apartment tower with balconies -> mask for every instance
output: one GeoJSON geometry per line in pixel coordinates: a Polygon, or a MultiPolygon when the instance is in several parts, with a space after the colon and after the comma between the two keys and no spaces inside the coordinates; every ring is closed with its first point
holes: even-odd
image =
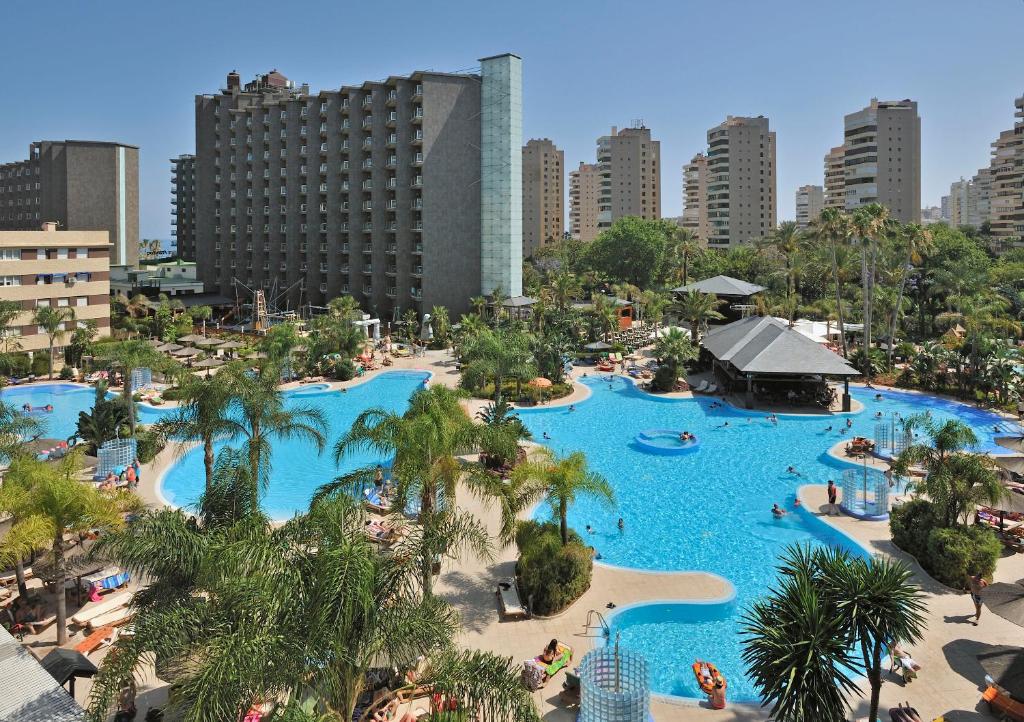
{"type": "Polygon", "coordinates": [[[824,190],[822,186],[816,185],[806,185],[798,188],[795,195],[795,220],[798,228],[806,229],[818,219],[824,207],[824,190]]]}
{"type": "Polygon", "coordinates": [[[171,164],[172,210],[172,236],[175,255],[185,260],[194,260],[196,253],[196,219],[195,156],[191,154],[183,154],[170,160],[171,164]]]}
{"type": "Polygon", "coordinates": [[[777,223],[776,162],[776,138],[766,117],[740,117],[728,116],[724,122],[708,131],[707,174],[707,201],[709,229],[708,247],[727,248],[766,237],[775,229],[777,223]]]}
{"type": "Polygon", "coordinates": [[[708,220],[707,193],[707,182],[708,176],[707,157],[702,153],[698,153],[688,163],[683,166],[683,202],[684,210],[681,223],[682,227],[687,228],[706,244],[709,238],[710,228],[708,220]]]}
{"type": "Polygon", "coordinates": [[[587,164],[581,162],[578,168],[570,173],[570,234],[573,239],[589,242],[596,238],[598,231],[598,204],[602,177],[600,169],[597,164],[587,164]]]}
{"type": "Polygon", "coordinates": [[[888,208],[891,217],[901,222],[920,223],[921,195],[921,127],[916,102],[911,100],[883,101],[873,98],[867,107],[844,117],[844,208],[851,213],[861,206],[878,203],[888,208]]]}
{"type": "Polygon", "coordinates": [[[111,263],[135,266],[138,261],[139,229],[139,151],[137,147],[114,142],[66,140],[32,142],[28,159],[0,165],[0,231],[17,230],[37,231],[43,222],[56,222],[61,231],[105,231],[112,246],[111,263]]]}
{"type": "Polygon", "coordinates": [[[1013,128],[1002,132],[992,146],[992,152],[988,175],[990,181],[989,200],[990,233],[1000,246],[1009,242],[1021,242],[1024,237],[1024,96],[1015,99],[1015,123],[1013,128]]]}
{"type": "Polygon", "coordinates": [[[425,71],[313,93],[274,70],[244,85],[233,71],[220,93],[196,96],[195,208],[197,264],[207,289],[245,300],[258,288],[280,309],[301,310],[308,305],[321,306],[338,295],[353,295],[367,311],[385,320],[396,320],[409,308],[421,313],[436,305],[447,306],[455,317],[469,309],[469,298],[499,289],[512,296],[521,294],[522,222],[522,154],[521,59],[509,53],[481,60],[479,73],[453,74],[425,71]]]}
{"type": "Polygon", "coordinates": [[[530,139],[522,149],[523,185],[523,257],[530,257],[544,245],[561,238],[564,230],[564,152],[558,149],[550,139],[530,139]]]}
{"type": "Polygon", "coordinates": [[[613,126],[609,135],[600,137],[597,142],[597,164],[601,175],[598,200],[597,232],[610,227],[616,219],[629,216],[651,219],[661,219],[660,176],[660,142],[652,139],[650,129],[638,123],[633,127],[620,130],[613,126]]]}
{"type": "Polygon", "coordinates": [[[845,168],[844,164],[845,154],[844,146],[840,145],[831,149],[824,157],[824,208],[831,208],[841,211],[845,210],[845,168]]]}

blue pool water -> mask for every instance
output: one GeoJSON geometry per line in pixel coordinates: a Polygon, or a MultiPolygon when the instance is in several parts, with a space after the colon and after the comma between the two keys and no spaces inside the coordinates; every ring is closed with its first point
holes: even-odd
{"type": "Polygon", "coordinates": [[[33,412],[32,415],[43,423],[42,437],[65,440],[76,432],[79,411],[88,411],[92,408],[95,397],[94,389],[78,385],[57,383],[17,387],[7,387],[0,391],[0,400],[20,410],[27,402],[34,409],[52,405],[54,412],[33,412]]]}
{"type": "MultiPolygon", "coordinates": [[[[672,400],[648,396],[620,377],[610,382],[594,377],[585,380],[593,395],[570,412],[565,407],[523,410],[520,417],[538,440],[546,431],[555,452],[585,451],[591,467],[612,482],[618,502],[614,509],[588,498],[579,498],[568,514],[570,525],[581,531],[589,524],[596,530],[587,539],[600,551],[603,563],[639,569],[666,571],[701,570],[724,576],[735,588],[735,600],[723,605],[657,605],[622,611],[612,622],[613,632],[620,631],[622,644],[646,654],[652,661],[652,690],[662,694],[698,696],[689,666],[696,657],[714,660],[730,680],[730,699],[754,701],[757,696],[740,663],[739,613],[774,580],[777,556],[787,545],[801,542],[841,546],[859,554],[865,552],[853,542],[809,513],[794,513],[777,520],[769,513],[774,502],[792,510],[799,485],[840,479],[842,469],[850,467],[826,454],[831,445],[855,435],[873,436],[877,411],[908,416],[930,409],[935,418],[957,417],[972,425],[979,437],[979,450],[995,450],[993,426],[1001,421],[992,414],[952,402],[915,394],[882,391],[883,399],[876,402],[873,391],[853,388],[852,395],[866,407],[852,416],[853,428],[841,435],[847,416],[780,416],[777,426],[759,414],[728,407],[710,408],[709,398],[672,400]],[[633,444],[636,434],[645,429],[681,429],[698,435],[700,453],[673,456],[645,453],[633,444]],[[624,532],[617,531],[617,518],[624,518],[624,532]],[[802,476],[786,473],[791,464],[802,476]]],[[[541,506],[538,518],[550,513],[541,506]]]]}
{"type": "MultiPolygon", "coordinates": [[[[272,480],[264,494],[263,508],[272,519],[286,519],[308,509],[309,501],[318,487],[343,472],[384,461],[370,452],[361,452],[345,457],[340,468],[334,464],[333,447],[340,436],[347,432],[359,414],[370,407],[381,407],[397,412],[404,410],[411,395],[430,374],[423,372],[396,371],[384,373],[365,383],[352,387],[345,393],[318,388],[304,387],[286,393],[286,406],[313,406],[320,409],[327,419],[327,444],[323,453],[318,455],[315,445],[299,440],[274,441],[271,459],[272,480]]],[[[188,453],[164,474],[161,491],[168,502],[181,507],[194,503],[202,492],[205,478],[201,448],[188,453]]]]}

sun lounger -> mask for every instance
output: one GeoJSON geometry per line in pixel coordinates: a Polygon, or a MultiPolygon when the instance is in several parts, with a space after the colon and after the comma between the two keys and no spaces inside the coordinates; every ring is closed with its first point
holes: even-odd
{"type": "Polygon", "coordinates": [[[379,492],[374,488],[364,490],[364,502],[367,508],[371,511],[383,514],[388,514],[391,510],[391,504],[380,497],[379,492]]]}
{"type": "Polygon", "coordinates": [[[24,626],[28,628],[32,634],[38,634],[56,622],[56,613],[49,616],[33,622],[24,622],[24,626]]]}
{"type": "Polygon", "coordinates": [[[520,600],[516,581],[514,577],[510,577],[501,581],[497,586],[497,593],[500,599],[502,616],[509,618],[524,618],[528,616],[528,612],[520,600]]]}
{"type": "Polygon", "coordinates": [[[130,603],[133,596],[132,592],[123,592],[114,595],[100,602],[87,605],[80,610],[70,619],[71,623],[80,626],[85,626],[95,618],[125,607],[130,603]]]}
{"type": "Polygon", "coordinates": [[[74,650],[86,656],[101,647],[112,643],[116,635],[116,628],[113,626],[104,626],[94,631],[81,642],[74,647],[74,650]]]}
{"type": "Polygon", "coordinates": [[[123,607],[95,617],[88,622],[88,629],[95,630],[105,626],[119,626],[126,623],[131,620],[134,615],[134,610],[129,607],[123,607]]]}
{"type": "Polygon", "coordinates": [[[717,392],[718,388],[719,387],[715,384],[713,383],[708,386],[708,388],[704,391],[709,394],[713,394],[717,392]]]}
{"type": "MultiPolygon", "coordinates": [[[[0,585],[7,586],[16,583],[17,579],[15,572],[7,575],[0,576],[0,585]]],[[[24,576],[25,580],[32,579],[34,575],[31,567],[26,567],[24,570],[24,576]]]]}
{"type": "Polygon", "coordinates": [[[702,380],[698,386],[693,388],[693,390],[699,392],[703,392],[707,391],[708,385],[708,380],[702,380]]]}

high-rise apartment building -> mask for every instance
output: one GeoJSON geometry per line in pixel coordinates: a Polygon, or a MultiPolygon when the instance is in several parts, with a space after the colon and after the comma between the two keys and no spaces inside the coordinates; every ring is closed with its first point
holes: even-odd
{"type": "Polygon", "coordinates": [[[841,211],[845,209],[845,171],[844,162],[845,156],[844,147],[840,145],[831,149],[824,157],[824,207],[837,209],[841,211]]]}
{"type": "Polygon", "coordinates": [[[964,225],[969,225],[968,221],[970,201],[971,182],[961,177],[959,180],[951,184],[950,189],[948,205],[948,218],[950,225],[956,227],[964,225]]]}
{"type": "Polygon", "coordinates": [[[56,338],[56,347],[63,347],[75,327],[91,320],[95,322],[101,335],[108,335],[110,328],[110,307],[109,278],[111,245],[106,231],[58,231],[56,222],[41,223],[42,230],[0,231],[0,298],[20,303],[22,311],[13,321],[14,336],[20,350],[33,352],[49,349],[49,340],[44,330],[32,321],[36,311],[42,307],[68,308],[74,312],[74,319],[61,324],[64,333],[56,338]]]}
{"type": "Polygon", "coordinates": [[[798,228],[803,229],[807,228],[818,219],[824,207],[824,191],[822,186],[814,185],[805,185],[797,189],[795,196],[796,223],[798,228]]]}
{"type": "Polygon", "coordinates": [[[846,212],[851,212],[864,205],[878,203],[888,208],[891,217],[902,222],[919,222],[921,205],[920,146],[920,119],[917,112],[917,103],[911,100],[883,101],[872,99],[868,107],[844,117],[844,200],[846,212]]]}
{"type": "Polygon", "coordinates": [[[112,246],[112,264],[137,265],[139,238],[139,151],[137,147],[112,142],[65,140],[33,142],[29,147],[29,159],[0,165],[0,230],[37,230],[43,222],[56,222],[62,231],[105,231],[112,246]]]}
{"type": "Polygon", "coordinates": [[[727,248],[767,236],[775,229],[777,221],[776,186],[776,138],[766,117],[740,117],[728,116],[724,122],[708,131],[707,174],[707,211],[709,226],[709,247],[727,248]]]}
{"type": "Polygon", "coordinates": [[[991,214],[991,204],[990,200],[991,188],[991,173],[989,168],[981,168],[972,178],[971,183],[974,195],[974,200],[976,212],[976,221],[972,224],[979,228],[984,224],[990,222],[991,214]]]}
{"type": "Polygon", "coordinates": [[[683,168],[684,193],[683,200],[684,210],[681,226],[689,229],[702,241],[706,244],[709,237],[710,229],[708,218],[707,195],[707,179],[708,175],[707,158],[703,153],[698,153],[683,168]]]}
{"type": "Polygon", "coordinates": [[[523,186],[523,258],[532,256],[542,245],[561,238],[564,231],[564,152],[560,150],[548,139],[532,139],[522,148],[523,186]]]}
{"type": "Polygon", "coordinates": [[[992,146],[992,155],[989,168],[990,187],[989,200],[989,215],[991,234],[999,243],[1024,239],[1024,96],[1015,99],[1016,117],[1014,128],[1002,132],[992,146]]]}
{"type": "Polygon", "coordinates": [[[929,206],[921,209],[921,224],[927,226],[939,222],[943,220],[941,208],[940,206],[929,206]]]}
{"type": "Polygon", "coordinates": [[[595,164],[580,163],[578,169],[570,172],[570,229],[571,237],[575,239],[588,242],[593,240],[598,232],[598,201],[602,179],[599,167],[595,164]]]}
{"type": "Polygon", "coordinates": [[[451,74],[428,71],[312,93],[274,70],[243,86],[238,73],[230,73],[222,92],[196,96],[196,260],[207,289],[245,298],[249,289],[269,289],[268,297],[293,310],[309,304],[321,306],[337,295],[352,294],[370,313],[393,320],[410,308],[420,311],[444,304],[455,316],[469,309],[468,298],[501,288],[506,295],[521,295],[522,221],[522,113],[521,58],[510,53],[481,60],[480,73],[451,74]]]}
{"type": "Polygon", "coordinates": [[[660,180],[660,141],[652,140],[650,129],[639,125],[619,130],[613,126],[609,135],[600,137],[597,142],[597,159],[601,177],[598,200],[598,231],[608,228],[616,219],[628,216],[634,216],[646,219],[657,219],[661,217],[660,180]]]}
{"type": "Polygon", "coordinates": [[[171,160],[172,208],[171,212],[173,225],[172,231],[175,253],[180,258],[194,260],[196,252],[196,219],[195,156],[190,154],[183,154],[171,160]]]}

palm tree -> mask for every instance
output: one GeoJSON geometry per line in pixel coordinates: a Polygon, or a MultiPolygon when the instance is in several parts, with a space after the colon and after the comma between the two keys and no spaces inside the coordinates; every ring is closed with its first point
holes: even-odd
{"type": "MultiPolygon", "coordinates": [[[[862,291],[863,297],[864,345],[867,350],[872,347],[872,318],[877,255],[880,238],[884,236],[889,218],[889,210],[876,202],[856,209],[851,220],[853,233],[861,239],[862,291]]],[[[866,385],[871,386],[871,364],[865,361],[864,375],[866,385]]]]}
{"type": "Polygon", "coordinates": [[[905,258],[902,265],[899,288],[895,309],[892,315],[889,334],[888,364],[891,369],[895,342],[895,336],[902,310],[902,303],[907,281],[913,266],[920,263],[923,255],[927,254],[932,249],[932,235],[930,231],[919,224],[908,224],[903,226],[897,238],[906,248],[905,258]]]}
{"type": "Polygon", "coordinates": [[[74,310],[69,307],[58,307],[44,306],[37,309],[33,319],[34,323],[43,329],[48,338],[49,346],[49,378],[53,379],[54,348],[56,339],[66,334],[65,324],[74,320],[75,316],[74,310]]]}
{"type": "Polygon", "coordinates": [[[439,305],[434,305],[431,310],[432,323],[435,337],[447,348],[451,333],[451,324],[448,310],[445,306],[439,305]]]}
{"type": "Polygon", "coordinates": [[[20,410],[0,400],[0,459],[9,459],[21,453],[25,453],[24,441],[40,435],[43,431],[43,425],[39,419],[24,413],[20,410]]]}
{"type": "Polygon", "coordinates": [[[554,275],[551,279],[549,285],[552,298],[558,311],[564,314],[575,299],[579,296],[582,291],[580,283],[576,276],[570,272],[566,271],[562,271],[554,275]]]}
{"type": "MultiPolygon", "coordinates": [[[[434,559],[443,553],[456,554],[461,546],[470,548],[480,556],[488,556],[489,548],[486,530],[472,516],[457,513],[455,501],[457,483],[464,477],[463,468],[456,457],[475,448],[481,432],[460,404],[466,393],[439,385],[416,390],[410,399],[409,408],[401,415],[383,408],[371,408],[361,413],[350,429],[335,445],[335,458],[338,463],[347,455],[361,449],[371,450],[386,458],[392,458],[392,478],[398,483],[394,508],[405,509],[409,499],[418,498],[420,529],[418,557],[424,594],[431,594],[434,559]]],[[[321,487],[314,498],[314,504],[323,499],[343,495],[373,478],[373,468],[366,468],[355,471],[321,487]]]]}
{"type": "Polygon", "coordinates": [[[236,428],[228,416],[233,399],[227,376],[216,375],[203,378],[189,374],[180,388],[179,403],[173,414],[157,423],[161,431],[179,442],[179,453],[184,454],[189,443],[201,443],[204,451],[205,490],[208,495],[212,488],[214,472],[214,441],[221,439],[227,439],[236,428]]]}
{"type": "Polygon", "coordinates": [[[913,482],[913,490],[926,493],[938,511],[943,527],[949,527],[968,516],[978,503],[998,504],[1006,496],[1006,490],[1000,482],[994,463],[987,455],[971,453],[966,450],[979,442],[970,426],[956,419],[939,421],[923,414],[910,417],[904,421],[904,429],[909,433],[916,429],[923,431],[929,443],[912,443],[893,461],[892,470],[895,475],[906,475],[912,466],[921,466],[928,472],[923,481],[913,482]]]}
{"type": "Polygon", "coordinates": [[[877,719],[883,659],[888,645],[911,644],[919,640],[924,633],[925,610],[920,589],[911,583],[912,573],[901,561],[855,557],[838,548],[815,548],[795,546],[787,549],[781,560],[779,584],[766,598],[754,603],[744,616],[744,644],[743,659],[765,703],[772,705],[771,718],[780,722],[803,722],[845,719],[849,707],[848,696],[858,688],[851,678],[861,663],[871,685],[870,719],[877,719]]]}
{"type": "Polygon", "coordinates": [[[135,436],[136,422],[136,413],[133,397],[134,393],[132,375],[133,370],[141,368],[167,368],[168,360],[158,352],[149,344],[141,340],[127,340],[103,345],[98,351],[98,357],[112,364],[119,365],[122,369],[124,380],[122,399],[128,412],[128,421],[132,436],[135,436]]]}
{"type": "Polygon", "coordinates": [[[536,376],[536,368],[530,348],[530,340],[527,334],[513,329],[484,329],[478,333],[465,339],[460,350],[464,364],[463,373],[463,382],[476,386],[486,379],[494,380],[494,402],[501,402],[504,382],[507,378],[515,378],[519,383],[536,376]]]}
{"type": "Polygon", "coordinates": [[[839,248],[846,245],[851,234],[849,218],[836,208],[826,208],[821,213],[816,224],[815,233],[816,237],[828,245],[831,252],[831,260],[832,272],[836,301],[836,312],[840,335],[843,357],[848,357],[848,348],[843,317],[842,290],[842,278],[840,273],[839,248]]]}
{"type": "Polygon", "coordinates": [[[483,296],[473,296],[469,301],[472,310],[481,320],[485,319],[485,315],[488,304],[488,299],[483,296]]]}
{"type": "Polygon", "coordinates": [[[606,342],[609,340],[609,334],[618,328],[619,318],[617,308],[615,304],[607,299],[604,295],[595,295],[593,298],[593,314],[597,327],[601,332],[606,342]]]}
{"type": "Polygon", "coordinates": [[[79,481],[77,477],[81,467],[79,453],[73,451],[57,464],[49,463],[22,456],[13,460],[0,491],[0,506],[16,519],[0,545],[3,556],[9,559],[21,559],[33,550],[49,547],[53,558],[55,574],[53,581],[56,589],[57,644],[62,647],[67,641],[65,584],[68,572],[64,551],[64,534],[82,532],[92,529],[114,529],[122,524],[122,513],[140,507],[141,501],[129,492],[105,493],[79,481]]]}
{"type": "Polygon", "coordinates": [[[320,453],[324,449],[327,424],[322,412],[314,406],[297,406],[285,407],[284,397],[278,386],[281,370],[276,363],[266,363],[254,372],[240,364],[230,364],[221,369],[217,376],[223,375],[232,397],[232,405],[228,416],[229,426],[226,432],[229,437],[243,438],[252,481],[262,487],[269,482],[271,445],[271,439],[302,439],[312,442],[320,453]]]}
{"type": "Polygon", "coordinates": [[[706,294],[693,290],[686,293],[678,295],[675,302],[670,305],[668,312],[690,323],[691,338],[694,345],[699,345],[700,337],[700,328],[706,325],[709,320],[723,319],[725,317],[716,309],[725,302],[720,300],[713,294],[706,294]]]}
{"type": "Polygon", "coordinates": [[[614,490],[604,477],[588,468],[585,455],[578,451],[559,459],[549,449],[541,448],[530,459],[514,468],[504,494],[502,509],[502,539],[509,542],[514,536],[518,515],[541,499],[546,499],[559,522],[562,545],[567,545],[569,541],[567,518],[568,510],[580,496],[592,496],[610,505],[615,503],[614,490]]]}
{"type": "Polygon", "coordinates": [[[310,716],[321,713],[328,720],[352,720],[372,667],[402,668],[421,654],[428,660],[428,672],[419,680],[464,709],[471,709],[482,722],[509,720],[540,721],[511,661],[491,654],[459,651],[452,643],[459,630],[457,613],[445,600],[420,595],[414,567],[406,562],[407,550],[401,547],[393,554],[380,554],[366,538],[364,513],[345,496],[313,506],[308,514],[275,528],[259,517],[243,517],[227,524],[211,524],[205,513],[195,525],[180,511],[147,512],[127,530],[107,535],[99,544],[100,552],[153,583],[133,601],[137,609],[133,635],[122,635],[104,660],[94,685],[90,703],[90,719],[105,720],[119,689],[146,655],[154,654],[162,677],[172,682],[168,704],[178,718],[191,722],[217,722],[240,719],[254,702],[284,697],[303,702],[310,716]]]}
{"type": "Polygon", "coordinates": [[[796,256],[800,249],[803,242],[803,234],[794,221],[785,221],[765,239],[758,244],[763,248],[770,248],[784,259],[787,302],[792,301],[794,302],[786,307],[791,309],[788,318],[791,327],[794,321],[796,286],[796,256]]]}
{"type": "Polygon", "coordinates": [[[677,280],[681,280],[683,286],[688,285],[689,257],[700,250],[701,245],[698,238],[691,229],[682,227],[673,228],[669,242],[669,257],[677,274],[677,280]]]}
{"type": "Polygon", "coordinates": [[[0,300],[0,354],[6,354],[20,349],[20,326],[14,326],[14,319],[21,315],[23,311],[20,301],[0,300]]]}
{"type": "Polygon", "coordinates": [[[330,314],[344,320],[349,320],[360,310],[360,306],[357,300],[351,296],[346,295],[333,298],[328,303],[328,309],[330,314]]]}

